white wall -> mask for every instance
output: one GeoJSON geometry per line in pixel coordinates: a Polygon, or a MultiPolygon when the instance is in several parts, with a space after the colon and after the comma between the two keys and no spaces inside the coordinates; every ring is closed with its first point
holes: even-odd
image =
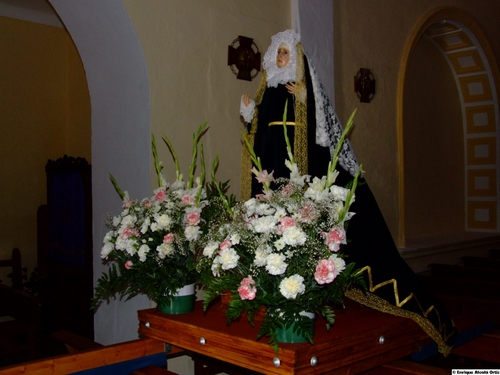
{"type": "MultiPolygon", "coordinates": [[[[104,270],[99,254],[106,228],[104,224],[109,213],[116,215],[120,211],[121,202],[108,178],[110,172],[123,187],[135,196],[148,196],[150,191],[150,114],[149,81],[143,51],[133,26],[121,0],[75,0],[71,1],[59,0],[49,0],[60,17],[75,43],[80,54],[86,72],[91,102],[92,120],[92,172],[94,259],[94,278],[96,279],[104,270]]],[[[137,319],[136,310],[151,306],[145,297],[139,297],[127,302],[114,301],[109,305],[104,304],[98,310],[95,316],[95,340],[103,345],[137,338],[137,319]]]]}

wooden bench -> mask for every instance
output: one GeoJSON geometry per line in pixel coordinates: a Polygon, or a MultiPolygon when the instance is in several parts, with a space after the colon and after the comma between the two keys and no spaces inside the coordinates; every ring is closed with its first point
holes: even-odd
{"type": "Polygon", "coordinates": [[[34,374],[39,375],[59,375],[81,372],[85,374],[109,374],[120,375],[124,374],[149,375],[178,375],[166,369],[167,359],[164,343],[153,339],[139,339],[123,343],[101,347],[72,354],[64,355],[2,368],[0,368],[0,374],[5,375],[34,374]]]}

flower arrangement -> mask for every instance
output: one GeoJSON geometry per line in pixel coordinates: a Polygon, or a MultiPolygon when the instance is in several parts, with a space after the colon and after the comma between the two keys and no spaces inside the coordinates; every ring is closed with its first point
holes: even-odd
{"type": "Polygon", "coordinates": [[[110,176],[115,188],[123,201],[123,212],[109,220],[109,231],[105,236],[101,254],[101,258],[112,262],[110,269],[99,278],[93,300],[94,308],[99,302],[116,294],[132,296],[140,293],[145,294],[160,306],[169,304],[177,290],[196,281],[197,275],[195,267],[196,250],[199,245],[203,231],[207,231],[208,215],[215,210],[210,208],[211,202],[204,187],[205,170],[202,146],[199,141],[207,123],[199,127],[193,138],[192,162],[189,171],[189,181],[185,182],[179,168],[178,160],[172,145],[167,137],[163,137],[174,159],[176,170],[176,180],[171,184],[166,182],[162,173],[163,166],[159,161],[154,136],[152,138],[152,148],[159,186],[151,196],[140,201],[131,199],[128,193],[121,190],[114,178],[110,176]],[[200,176],[195,180],[194,176],[199,148],[202,168],[200,176]]]}
{"type": "Polygon", "coordinates": [[[212,227],[205,238],[203,250],[197,266],[206,290],[204,305],[205,310],[215,298],[226,291],[230,291],[231,297],[227,311],[227,321],[233,321],[245,313],[252,324],[255,314],[263,307],[265,311],[258,337],[268,336],[276,351],[278,347],[277,330],[291,327],[312,343],[313,335],[310,329],[313,323],[304,312],[324,315],[328,329],[334,322],[333,304],[342,304],[345,289],[352,285],[363,285],[363,280],[355,274],[354,263],[347,264],[341,251],[341,245],[346,243],[346,222],[353,216],[349,208],[354,199],[354,193],[360,171],[354,179],[350,188],[333,185],[338,173],[335,169],[341,144],[352,125],[353,112],[325,176],[311,180],[309,176],[299,174],[285,131],[289,159],[284,161],[290,170],[290,179],[274,179],[271,173],[261,169],[261,165],[246,137],[243,135],[255,166],[252,171],[263,186],[263,194],[230,207],[231,220],[212,227]],[[271,188],[273,181],[277,187],[271,188]]]}

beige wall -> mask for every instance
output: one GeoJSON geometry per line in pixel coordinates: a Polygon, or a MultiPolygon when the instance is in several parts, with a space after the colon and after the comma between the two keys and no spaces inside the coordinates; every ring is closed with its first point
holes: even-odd
{"type": "MultiPolygon", "coordinates": [[[[220,152],[220,166],[217,176],[219,180],[231,180],[231,192],[239,193],[240,124],[238,118],[239,95],[245,92],[254,93],[258,79],[251,82],[236,80],[227,66],[227,46],[239,35],[253,37],[263,54],[269,43],[269,36],[290,26],[290,3],[261,1],[251,3],[222,0],[201,3],[194,0],[181,2],[150,0],[141,3],[131,0],[124,1],[144,48],[150,77],[151,95],[152,131],[157,135],[165,134],[171,138],[181,159],[181,167],[185,174],[190,158],[192,133],[203,121],[209,121],[210,129],[203,139],[208,165],[220,152]]],[[[397,117],[396,113],[398,78],[403,51],[412,33],[427,13],[439,6],[453,6],[468,12],[480,25],[496,52],[500,57],[500,45],[496,38],[500,27],[493,16],[499,7],[494,0],[486,0],[485,6],[479,7],[471,0],[453,0],[437,2],[433,0],[412,1],[412,6],[397,0],[381,0],[371,1],[356,0],[352,1],[334,1],[336,107],[341,120],[345,122],[352,111],[357,107],[356,127],[351,135],[356,154],[366,171],[366,177],[376,196],[394,238],[401,245],[399,178],[401,165],[398,156],[397,117]],[[371,104],[360,103],[353,91],[353,77],[360,67],[370,68],[377,79],[377,93],[371,104]]],[[[173,178],[172,164],[165,146],[160,145],[160,157],[164,161],[168,181],[173,178]]],[[[152,172],[152,188],[156,188],[156,178],[152,172]]]]}
{"type": "MultiPolygon", "coordinates": [[[[453,6],[467,12],[480,26],[487,38],[498,60],[500,60],[500,42],[497,37],[500,33],[500,25],[497,21],[500,13],[500,8],[496,0],[483,0],[480,6],[473,0],[450,0],[446,1],[424,0],[405,1],[395,0],[352,0],[350,1],[334,1],[335,74],[336,106],[340,119],[344,122],[354,108],[359,107],[356,117],[356,127],[351,136],[356,155],[366,171],[366,177],[379,203],[394,238],[401,244],[401,239],[399,209],[399,171],[402,166],[398,157],[397,118],[398,76],[405,45],[411,42],[410,35],[428,12],[440,6],[453,6]],[[360,68],[370,68],[377,81],[377,90],[374,100],[369,104],[359,102],[353,90],[353,77],[360,68]]],[[[423,168],[433,168],[430,164],[423,168]]]]}
{"type": "MultiPolygon", "coordinates": [[[[245,93],[255,94],[261,74],[251,82],[236,79],[227,64],[227,48],[239,34],[253,39],[263,54],[270,43],[270,36],[291,26],[290,2],[261,0],[249,2],[237,2],[226,0],[203,2],[196,0],[179,1],[171,0],[148,0],[144,1],[124,0],[145,52],[148,67],[151,101],[152,131],[158,140],[163,134],[170,138],[180,159],[182,172],[186,175],[191,158],[192,135],[200,124],[209,121],[209,130],[203,138],[207,168],[210,168],[216,154],[220,153],[220,166],[216,177],[221,181],[230,180],[231,192],[239,196],[239,180],[242,124],[239,119],[240,96],[245,93]]],[[[167,181],[172,181],[174,174],[170,155],[162,141],[159,145],[160,159],[164,162],[167,181]]],[[[152,189],[157,187],[156,173],[152,172],[152,189]]]]}
{"type": "MultiPolygon", "coordinates": [[[[90,160],[90,107],[84,72],[77,52],[66,31],[60,28],[0,17],[0,49],[2,53],[0,60],[0,176],[0,259],[9,258],[13,247],[20,248],[24,265],[31,274],[36,264],[36,215],[39,205],[46,203],[46,177],[44,168],[48,159],[57,159],[65,154],[84,157],[90,160]]],[[[0,274],[6,283],[5,274],[0,274]]]]}

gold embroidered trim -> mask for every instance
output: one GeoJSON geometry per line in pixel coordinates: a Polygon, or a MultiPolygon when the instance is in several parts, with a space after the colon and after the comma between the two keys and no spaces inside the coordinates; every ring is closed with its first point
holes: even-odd
{"type": "Polygon", "coordinates": [[[304,54],[301,43],[298,43],[296,47],[297,53],[296,81],[295,88],[296,92],[295,99],[295,116],[296,128],[294,132],[294,148],[293,152],[298,168],[300,174],[307,174],[308,170],[307,128],[307,106],[306,101],[307,95],[302,94],[307,92],[306,81],[304,66],[304,54]]]}
{"type": "MultiPolygon", "coordinates": [[[[274,121],[276,122],[272,122],[267,125],[271,126],[278,125],[283,125],[283,122],[281,121],[282,122],[278,121],[274,121]]],[[[287,121],[285,124],[285,125],[289,125],[293,126],[297,124],[295,122],[291,122],[287,121]]]]}
{"type": "Polygon", "coordinates": [[[369,288],[370,293],[364,293],[357,289],[353,289],[346,292],[346,296],[358,302],[383,312],[386,312],[397,316],[408,317],[415,321],[438,345],[438,350],[446,356],[450,353],[451,347],[446,342],[453,334],[455,329],[452,321],[452,327],[448,328],[442,321],[438,310],[433,305],[424,311],[417,297],[412,293],[402,299],[399,293],[397,280],[390,279],[376,285],[373,284],[372,271],[370,266],[365,266],[357,272],[356,276],[364,272],[368,273],[369,288]],[[373,294],[376,290],[387,285],[392,285],[396,304],[393,305],[381,298],[373,294]],[[417,313],[402,309],[402,307],[412,299],[416,302],[421,311],[421,315],[417,313]],[[436,314],[438,321],[438,326],[437,328],[429,321],[428,316],[432,311],[436,314]]]}

